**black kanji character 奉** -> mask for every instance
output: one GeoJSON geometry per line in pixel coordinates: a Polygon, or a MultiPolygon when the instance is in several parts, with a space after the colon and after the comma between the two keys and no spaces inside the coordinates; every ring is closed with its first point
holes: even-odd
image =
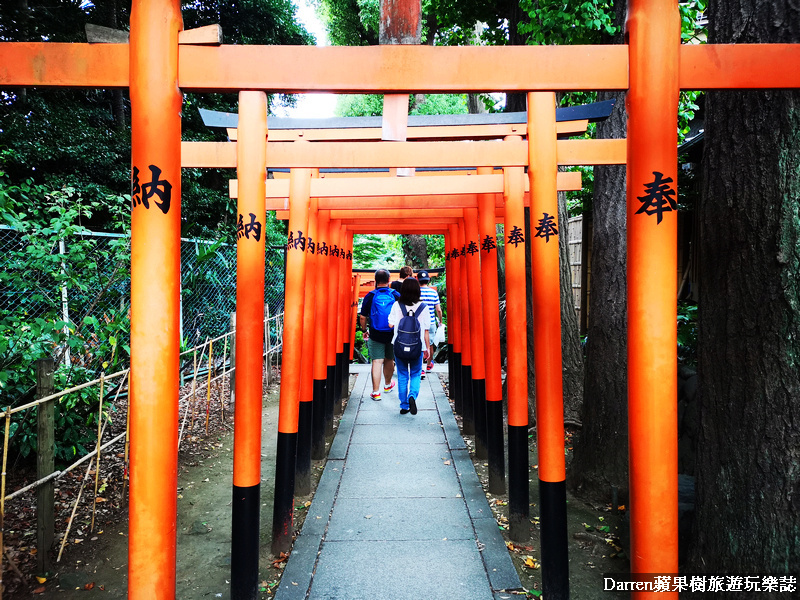
{"type": "Polygon", "coordinates": [[[159,179],[161,173],[161,169],[154,165],[148,165],[152,175],[152,181],[141,185],[142,197],[142,203],[146,208],[150,208],[148,201],[150,197],[156,196],[158,199],[153,198],[155,205],[166,215],[170,209],[171,199],[172,184],[165,179],[163,180],[159,179]]]}
{"type": "Polygon", "coordinates": [[[497,247],[494,237],[490,235],[486,235],[482,242],[481,249],[489,253],[494,249],[498,248],[497,247]]]}
{"type": "Polygon", "coordinates": [[[639,214],[643,213],[649,215],[657,214],[657,224],[661,223],[663,217],[663,213],[677,210],[677,203],[674,197],[677,192],[667,184],[674,182],[671,177],[664,178],[662,173],[654,171],[655,180],[645,185],[645,196],[637,197],[643,204],[635,214],[639,214]]]}
{"type": "Polygon", "coordinates": [[[516,247],[521,243],[525,243],[525,240],[522,229],[515,225],[509,234],[507,243],[512,244],[516,247]]]}
{"type": "Polygon", "coordinates": [[[451,252],[451,258],[454,259],[459,257],[460,255],[458,249],[453,249],[451,252]]]}
{"type": "Polygon", "coordinates": [[[479,250],[478,246],[475,241],[470,241],[467,247],[467,252],[471,255],[473,255],[479,252],[479,250]]]}
{"type": "Polygon", "coordinates": [[[547,244],[550,236],[557,236],[558,232],[555,221],[553,216],[545,212],[542,219],[539,220],[539,225],[536,229],[536,233],[534,237],[545,238],[547,244]]]}
{"type": "Polygon", "coordinates": [[[347,256],[347,260],[352,260],[352,251],[349,251],[348,249],[347,256]]]}
{"type": "Polygon", "coordinates": [[[463,245],[461,250],[460,253],[461,256],[466,256],[466,245],[467,244],[463,245]]]}
{"type": "Polygon", "coordinates": [[[322,242],[318,243],[317,252],[318,254],[327,256],[329,253],[329,249],[325,241],[322,242]]]}

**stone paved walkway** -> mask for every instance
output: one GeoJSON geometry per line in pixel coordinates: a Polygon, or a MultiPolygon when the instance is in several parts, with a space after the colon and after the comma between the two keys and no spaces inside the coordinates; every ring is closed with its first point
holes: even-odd
{"type": "Polygon", "coordinates": [[[506,590],[522,588],[437,375],[423,380],[416,415],[400,415],[396,389],[379,402],[371,401],[368,366],[350,366],[359,375],[330,451],[326,465],[300,535],[296,541],[276,595],[277,600],[311,599],[362,600],[495,600],[513,598],[506,590]]]}

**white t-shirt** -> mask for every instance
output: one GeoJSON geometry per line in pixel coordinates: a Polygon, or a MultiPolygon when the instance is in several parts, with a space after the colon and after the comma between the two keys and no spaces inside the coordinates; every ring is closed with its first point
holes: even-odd
{"type": "MultiPolygon", "coordinates": [[[[393,304],[388,319],[389,324],[393,330],[393,334],[392,343],[396,339],[398,332],[396,327],[402,317],[408,314],[408,310],[416,311],[421,303],[420,301],[409,307],[403,304],[403,312],[401,312],[401,305],[399,301],[393,304]]],[[[420,338],[423,346],[423,350],[427,352],[427,347],[425,344],[424,332],[429,330],[430,322],[430,313],[427,304],[420,313],[417,319],[420,324],[420,338]]]]}

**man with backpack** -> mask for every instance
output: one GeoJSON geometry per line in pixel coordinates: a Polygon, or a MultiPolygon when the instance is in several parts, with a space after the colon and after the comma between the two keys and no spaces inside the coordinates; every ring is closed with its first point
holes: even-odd
{"type": "Polygon", "coordinates": [[[392,343],[393,332],[388,320],[392,307],[400,296],[397,292],[389,287],[390,275],[386,269],[379,269],[375,274],[376,289],[369,292],[363,301],[359,319],[362,330],[367,328],[369,322],[367,345],[370,359],[373,388],[372,399],[377,401],[381,400],[380,384],[382,371],[385,380],[384,391],[389,393],[396,385],[392,380],[394,369],[394,357],[392,343]]]}

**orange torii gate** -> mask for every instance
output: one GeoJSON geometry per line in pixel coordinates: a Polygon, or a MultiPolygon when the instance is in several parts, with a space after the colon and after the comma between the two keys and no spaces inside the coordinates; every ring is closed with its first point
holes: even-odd
{"type": "MultiPolygon", "coordinates": [[[[676,212],[649,193],[675,195],[677,102],[679,89],[800,88],[800,70],[782,67],[800,63],[800,46],[787,44],[681,45],[677,0],[629,0],[628,45],[545,47],[459,47],[394,46],[345,48],[218,46],[198,32],[183,32],[178,0],[133,0],[130,44],[0,43],[0,86],[130,87],[132,110],[132,175],[131,472],[129,596],[133,598],[175,598],[175,562],[178,358],[180,195],[180,91],[366,92],[391,93],[494,91],[628,90],[628,336],[632,572],[639,573],[677,572],[677,522],[675,268],[676,212]]],[[[294,247],[288,253],[286,336],[278,455],[287,459],[297,436],[300,347],[294,342],[302,332],[305,253],[294,247]]],[[[540,428],[561,418],[551,409],[558,404],[560,376],[558,311],[550,312],[558,292],[541,271],[534,282],[537,329],[537,395],[546,413],[540,415],[540,428]]],[[[517,161],[518,175],[509,182],[519,192],[528,165],[535,215],[553,214],[556,149],[546,147],[555,139],[548,97],[531,96],[536,128],[527,132],[548,161],[517,161]]],[[[235,489],[246,488],[234,501],[234,539],[243,550],[233,557],[232,597],[252,597],[257,580],[246,564],[253,536],[236,528],[237,516],[258,508],[258,467],[234,474],[235,489]]],[[[253,180],[240,190],[240,214],[254,213],[253,226],[258,223],[266,159],[240,133],[241,148],[238,178],[253,180]]],[[[263,255],[263,238],[239,237],[237,274],[244,281],[256,253],[263,255]]],[[[564,490],[560,464],[539,471],[553,505],[558,505],[564,490]]],[[[267,136],[266,105],[262,92],[244,92],[240,96],[262,125],[259,140],[267,136]]],[[[245,334],[244,317],[238,316],[237,357],[261,350],[261,334],[245,334]]],[[[306,231],[309,202],[290,202],[290,231],[306,231]]],[[[404,153],[398,141],[398,152],[387,151],[393,167],[415,167],[416,158],[433,150],[404,153]]],[[[237,405],[261,395],[249,377],[237,378],[237,405]]],[[[237,457],[253,455],[254,438],[241,439],[238,425],[244,418],[237,407],[237,457]]],[[[438,151],[458,154],[458,164],[497,164],[452,147],[438,151]]],[[[546,273],[557,267],[551,245],[537,239],[546,273]]],[[[545,572],[548,597],[565,597],[564,583],[545,572]]],[[[237,310],[257,312],[244,296],[257,295],[252,287],[237,293],[237,310]]],[[[520,276],[519,252],[506,257],[511,278],[520,276]]],[[[319,148],[320,163],[349,147],[336,143],[331,149],[319,148]]],[[[448,228],[450,247],[459,246],[464,234],[458,225],[448,228]]],[[[291,490],[276,490],[276,507],[291,506],[291,490]]],[[[338,222],[333,224],[340,247],[351,241],[338,222]]],[[[506,209],[506,225],[522,212],[518,202],[506,209]]],[[[509,382],[509,394],[527,394],[517,377],[509,382]]],[[[518,302],[519,281],[510,281],[508,302],[518,302]]],[[[562,424],[542,432],[553,445],[562,424]]],[[[509,414],[509,424],[518,427],[523,415],[509,414]]],[[[470,311],[462,300],[461,318],[468,320],[470,311]]],[[[558,535],[544,526],[543,538],[558,535]]]]}

